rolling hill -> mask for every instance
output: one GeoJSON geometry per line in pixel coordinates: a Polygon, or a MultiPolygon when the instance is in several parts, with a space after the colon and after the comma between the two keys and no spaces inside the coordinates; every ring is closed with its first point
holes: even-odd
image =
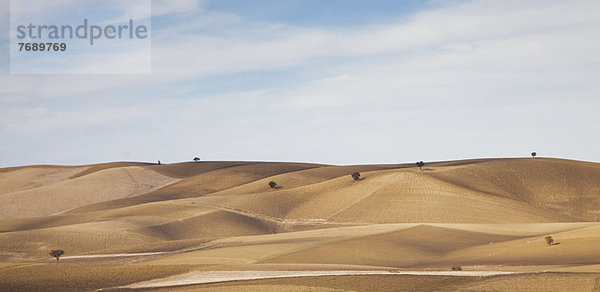
{"type": "Polygon", "coordinates": [[[170,266],[178,265],[209,266],[214,270],[317,269],[445,269],[457,263],[472,269],[545,270],[576,269],[600,273],[600,164],[549,158],[523,159],[484,159],[426,163],[422,170],[411,164],[338,166],[302,163],[248,162],[194,162],[160,165],[137,163],[110,163],[75,167],[53,166],[31,166],[0,169],[0,247],[1,262],[12,263],[50,262],[48,251],[59,247],[67,252],[62,261],[83,264],[90,262],[117,262],[127,265],[170,266]],[[555,245],[549,247],[542,238],[549,235],[555,239],[555,245]],[[353,172],[361,172],[361,180],[355,181],[349,176],[353,172]],[[277,181],[277,188],[269,188],[268,181],[277,181]]]}

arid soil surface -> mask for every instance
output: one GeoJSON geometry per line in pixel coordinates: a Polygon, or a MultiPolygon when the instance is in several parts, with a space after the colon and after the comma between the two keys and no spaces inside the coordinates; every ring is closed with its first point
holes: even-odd
{"type": "Polygon", "coordinates": [[[169,291],[490,291],[600,291],[600,164],[548,158],[524,159],[484,159],[428,163],[421,169],[412,164],[339,166],[295,163],[243,162],[194,162],[158,165],[138,163],[111,163],[83,166],[31,166],[0,169],[0,275],[0,291],[160,290],[169,291]],[[58,262],[47,254],[55,248],[66,252],[58,262]],[[351,177],[352,172],[360,172],[360,181],[351,177]],[[544,240],[548,235],[554,240],[551,246],[544,240]],[[452,266],[460,266],[463,271],[451,271],[452,266]],[[269,186],[270,180],[278,183],[274,189],[269,186]]]}

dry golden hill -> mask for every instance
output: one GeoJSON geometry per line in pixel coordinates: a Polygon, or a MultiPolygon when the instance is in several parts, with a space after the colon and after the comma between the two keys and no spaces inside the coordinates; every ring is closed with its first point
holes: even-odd
{"type": "Polygon", "coordinates": [[[0,261],[9,263],[38,262],[51,263],[47,251],[57,248],[65,249],[64,261],[79,264],[97,263],[151,266],[198,265],[214,270],[323,269],[445,269],[457,263],[471,269],[547,270],[600,272],[600,164],[557,159],[485,159],[427,163],[421,170],[413,164],[341,166],[301,163],[249,162],[194,162],[158,165],[138,163],[114,163],[72,167],[50,166],[34,166],[0,169],[0,261]],[[553,236],[556,244],[547,246],[544,236],[553,236]],[[361,179],[356,181],[349,175],[360,171],[361,179]],[[271,181],[278,183],[276,189],[267,185],[271,181]]]}
{"type": "MultiPolygon", "coordinates": [[[[23,186],[16,191],[8,192],[1,195],[3,203],[0,209],[0,218],[6,218],[29,217],[50,215],[94,203],[113,200],[122,198],[139,196],[160,188],[176,181],[177,180],[138,166],[115,167],[97,171],[81,176],[76,175],[64,180],[62,176],[53,183],[43,179],[38,180],[39,186],[33,188],[31,185],[23,186]]],[[[32,172],[39,172],[39,169],[30,169],[25,173],[19,174],[19,176],[28,176],[32,172]]],[[[14,172],[7,172],[2,175],[11,176],[14,172]]],[[[54,172],[57,177],[61,174],[54,172]]],[[[6,190],[11,187],[1,188],[6,190]]]]}

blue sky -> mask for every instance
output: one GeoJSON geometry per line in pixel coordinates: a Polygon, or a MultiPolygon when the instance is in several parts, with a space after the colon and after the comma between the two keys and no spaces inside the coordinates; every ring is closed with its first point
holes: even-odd
{"type": "Polygon", "coordinates": [[[234,14],[244,18],[245,20],[255,22],[276,22],[307,27],[357,27],[377,23],[385,24],[393,21],[397,21],[409,16],[421,9],[434,5],[430,2],[421,0],[408,1],[388,0],[369,1],[359,0],[331,0],[327,1],[311,0],[272,0],[262,1],[215,0],[205,2],[204,8],[208,10],[234,14]]]}
{"type": "MultiPolygon", "coordinates": [[[[152,14],[152,75],[10,75],[8,69],[8,0],[1,3],[2,34],[0,71],[0,166],[39,164],[80,164],[111,161],[185,161],[197,156],[205,160],[301,161],[339,164],[411,162],[486,157],[526,156],[533,150],[539,155],[600,162],[600,38],[600,2],[596,1],[270,1],[238,1],[154,0],[152,14]]],[[[75,0],[45,1],[44,12],[51,13],[75,0]]]]}

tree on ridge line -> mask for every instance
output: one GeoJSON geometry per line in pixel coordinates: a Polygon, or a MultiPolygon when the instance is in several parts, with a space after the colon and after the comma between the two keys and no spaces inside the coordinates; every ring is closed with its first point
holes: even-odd
{"type": "Polygon", "coordinates": [[[54,257],[56,258],[57,262],[59,262],[59,258],[65,253],[63,250],[59,249],[55,250],[51,250],[49,254],[54,257]]]}
{"type": "Polygon", "coordinates": [[[274,181],[271,181],[267,184],[271,187],[269,188],[275,189],[277,185],[278,184],[274,181]]]}
{"type": "Polygon", "coordinates": [[[551,236],[547,236],[544,238],[546,242],[549,246],[552,246],[554,242],[554,240],[551,236]]]}

